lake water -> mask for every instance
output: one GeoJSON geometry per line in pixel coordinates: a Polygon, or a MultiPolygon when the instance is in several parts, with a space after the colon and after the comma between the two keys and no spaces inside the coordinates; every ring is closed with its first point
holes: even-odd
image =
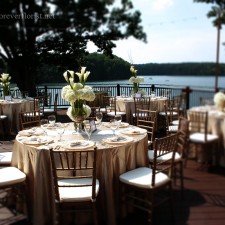
{"type": "MultiPolygon", "coordinates": [[[[185,86],[195,87],[210,88],[210,89],[215,87],[215,76],[207,76],[203,77],[195,76],[144,76],[145,84],[151,84],[167,86],[180,86],[187,87],[185,86]]],[[[94,82],[93,83],[98,84],[125,84],[129,84],[129,78],[126,80],[120,80],[101,82],[94,82]]],[[[224,87],[225,89],[225,76],[221,77],[218,77],[218,87],[223,89],[224,87]]],[[[88,82],[88,84],[92,84],[92,83],[92,82],[88,82]]]]}

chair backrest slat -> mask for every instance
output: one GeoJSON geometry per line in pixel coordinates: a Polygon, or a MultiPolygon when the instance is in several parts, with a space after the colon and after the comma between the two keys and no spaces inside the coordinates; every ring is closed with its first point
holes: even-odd
{"type": "Polygon", "coordinates": [[[92,196],[94,200],[96,197],[95,189],[96,187],[96,152],[97,148],[93,147],[92,149],[76,150],[55,150],[51,149],[50,152],[51,159],[52,163],[52,168],[54,179],[54,184],[56,193],[55,197],[56,195],[57,200],[59,200],[59,193],[58,188],[61,187],[77,187],[92,186],[93,184],[92,191],[93,189],[92,196]],[[64,184],[62,185],[64,186],[60,186],[57,179],[79,179],[81,178],[92,178],[92,182],[88,184],[87,183],[72,185],[71,182],[68,186],[64,184]]]}
{"type": "Polygon", "coordinates": [[[161,172],[171,176],[172,172],[173,165],[174,161],[174,155],[177,149],[178,137],[178,133],[174,133],[176,134],[172,134],[165,137],[160,138],[156,138],[154,142],[154,154],[152,166],[153,173],[152,178],[152,184],[154,187],[155,183],[155,178],[157,173],[161,172]],[[161,158],[167,154],[172,154],[172,157],[168,157],[168,159],[164,160],[161,158]],[[160,160],[157,159],[160,158],[160,160]]]}

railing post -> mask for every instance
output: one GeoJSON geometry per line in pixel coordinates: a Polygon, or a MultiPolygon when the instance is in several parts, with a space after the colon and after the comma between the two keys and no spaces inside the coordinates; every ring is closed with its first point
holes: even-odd
{"type": "Polygon", "coordinates": [[[46,85],[44,87],[44,96],[47,96],[43,99],[45,99],[45,103],[44,101],[45,106],[48,106],[48,89],[46,85]]]}
{"type": "Polygon", "coordinates": [[[117,96],[120,96],[120,84],[117,84],[117,96]]]}
{"type": "Polygon", "coordinates": [[[188,85],[185,89],[182,89],[182,92],[185,93],[186,101],[186,109],[189,109],[190,105],[190,94],[192,91],[188,85]]]}
{"type": "Polygon", "coordinates": [[[155,90],[155,85],[153,83],[151,86],[151,92],[154,92],[155,90]]]}

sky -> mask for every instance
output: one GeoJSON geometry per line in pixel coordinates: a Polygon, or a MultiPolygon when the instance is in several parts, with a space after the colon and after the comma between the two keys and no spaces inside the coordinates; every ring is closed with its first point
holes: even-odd
{"type": "MultiPolygon", "coordinates": [[[[142,21],[142,25],[147,36],[147,44],[131,37],[125,40],[121,40],[114,43],[118,46],[112,51],[115,55],[122,58],[132,64],[159,63],[170,63],[193,62],[216,62],[217,50],[217,28],[212,25],[212,18],[207,18],[207,13],[211,10],[212,4],[194,2],[194,0],[132,0],[135,9],[140,10],[142,21]]],[[[225,63],[225,46],[221,44],[225,41],[225,26],[220,32],[220,41],[219,62],[225,63]]],[[[90,52],[96,51],[96,49],[90,44],[88,48],[90,52]]]]}

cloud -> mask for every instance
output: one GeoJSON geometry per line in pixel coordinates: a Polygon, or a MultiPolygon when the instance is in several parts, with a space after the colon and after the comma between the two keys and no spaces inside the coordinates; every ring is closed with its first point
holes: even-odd
{"type": "Polygon", "coordinates": [[[153,0],[152,4],[153,8],[153,9],[161,11],[167,8],[168,7],[173,5],[174,4],[174,0],[153,0]]]}

